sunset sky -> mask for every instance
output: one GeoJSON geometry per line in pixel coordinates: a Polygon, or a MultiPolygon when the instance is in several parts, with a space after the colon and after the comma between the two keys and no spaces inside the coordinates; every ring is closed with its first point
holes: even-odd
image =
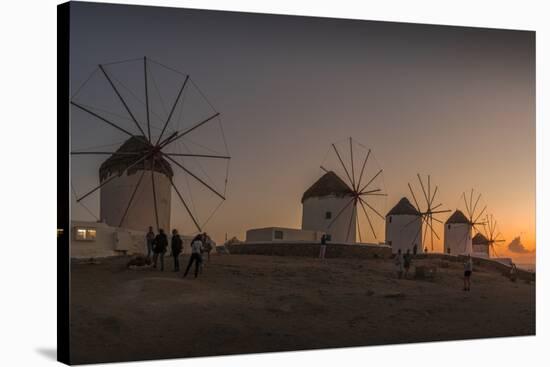
{"type": "MultiPolygon", "coordinates": [[[[520,261],[533,259],[534,253],[519,254],[508,251],[506,245],[519,235],[527,250],[535,249],[535,36],[533,32],[250,14],[133,6],[73,3],[71,19],[71,86],[75,91],[99,63],[147,56],[189,74],[221,114],[226,138],[232,158],[227,200],[208,224],[207,229],[219,243],[226,235],[243,239],[246,229],[269,226],[301,227],[301,195],[321,174],[319,167],[324,161],[331,143],[343,143],[350,136],[373,151],[377,164],[384,169],[383,182],[388,196],[381,210],[384,214],[403,196],[409,196],[407,182],[417,184],[416,174],[429,175],[439,187],[438,201],[447,209],[464,209],[461,193],[473,189],[483,195],[481,201],[495,217],[506,243],[497,249],[500,256],[513,256],[520,261]]],[[[97,173],[99,161],[88,161],[72,174],[97,173]]],[[[83,137],[81,131],[73,129],[73,139],[101,140],[107,130],[83,137]]],[[[73,219],[94,219],[78,206],[73,206],[73,219]]],[[[184,234],[189,222],[179,218],[184,212],[175,212],[175,224],[184,234]]],[[[97,196],[86,204],[97,213],[97,196]]],[[[443,238],[442,226],[438,225],[438,231],[443,238]]],[[[384,228],[380,220],[376,228],[384,228]]]]}

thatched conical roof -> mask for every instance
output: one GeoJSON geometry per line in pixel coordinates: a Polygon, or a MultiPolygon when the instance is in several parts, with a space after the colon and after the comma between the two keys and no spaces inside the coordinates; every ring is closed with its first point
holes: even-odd
{"type": "Polygon", "coordinates": [[[333,195],[339,197],[349,196],[353,194],[353,190],[336,174],[332,171],[329,171],[320,178],[311,186],[304,192],[301,202],[303,203],[306,199],[314,197],[323,197],[333,195]]]}
{"type": "Polygon", "coordinates": [[[395,215],[413,215],[420,216],[421,214],[410,202],[406,197],[404,197],[400,199],[400,200],[386,215],[386,216],[395,215]]]}
{"type": "Polygon", "coordinates": [[[466,224],[470,223],[468,219],[463,213],[462,211],[458,210],[456,210],[447,220],[445,223],[447,224],[456,223],[460,224],[461,223],[466,224]]]}
{"type": "Polygon", "coordinates": [[[488,244],[489,241],[488,240],[483,234],[479,233],[477,233],[472,239],[472,244],[481,245],[488,244]]]}
{"type": "MultiPolygon", "coordinates": [[[[113,154],[101,164],[99,170],[100,182],[104,180],[113,174],[119,174],[125,170],[127,166],[138,160],[142,157],[141,155],[121,154],[113,154]]],[[[117,149],[116,153],[125,153],[142,152],[150,150],[152,146],[151,145],[144,136],[133,136],[127,140],[117,149]]],[[[155,172],[162,173],[170,177],[173,177],[173,171],[168,161],[161,157],[162,158],[157,157],[155,160],[155,172]]],[[[146,159],[130,169],[127,174],[130,175],[140,170],[151,170],[151,159],[146,159]]]]}

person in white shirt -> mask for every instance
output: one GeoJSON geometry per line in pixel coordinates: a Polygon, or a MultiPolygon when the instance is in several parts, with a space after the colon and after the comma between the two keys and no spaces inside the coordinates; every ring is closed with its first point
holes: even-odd
{"type": "Polygon", "coordinates": [[[199,234],[192,240],[191,245],[191,250],[192,250],[189,262],[183,277],[186,277],[193,263],[195,263],[195,278],[197,278],[200,265],[202,261],[201,253],[203,250],[203,244],[202,235],[199,234]]]}

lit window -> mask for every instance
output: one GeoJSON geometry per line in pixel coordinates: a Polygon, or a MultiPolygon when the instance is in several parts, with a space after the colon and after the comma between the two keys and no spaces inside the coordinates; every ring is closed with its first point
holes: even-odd
{"type": "Polygon", "coordinates": [[[275,231],[274,232],[274,239],[283,239],[283,231],[277,230],[275,231]]]}
{"type": "Polygon", "coordinates": [[[331,219],[332,217],[332,213],[331,211],[327,211],[325,214],[325,219],[331,219]]]}
{"type": "Polygon", "coordinates": [[[97,232],[95,228],[94,228],[75,227],[74,235],[74,239],[80,241],[95,241],[97,232]]]}

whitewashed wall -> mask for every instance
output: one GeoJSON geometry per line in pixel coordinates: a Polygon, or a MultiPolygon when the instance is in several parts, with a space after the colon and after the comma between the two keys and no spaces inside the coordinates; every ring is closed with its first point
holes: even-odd
{"type": "Polygon", "coordinates": [[[324,232],[318,231],[306,230],[290,228],[272,227],[262,228],[248,230],[246,233],[246,242],[280,242],[297,241],[320,242],[321,237],[324,232]],[[280,231],[284,234],[282,239],[275,239],[275,231],[280,231]]]}
{"type": "Polygon", "coordinates": [[[356,243],[356,214],[353,209],[353,204],[350,204],[332,225],[330,228],[328,226],[342,209],[351,199],[351,197],[344,197],[326,196],[328,197],[316,198],[314,197],[306,199],[303,204],[302,229],[326,232],[331,235],[333,242],[346,243],[344,242],[356,243]],[[353,216],[350,232],[349,240],[346,239],[351,215],[353,216]],[[328,210],[332,212],[332,219],[325,219],[325,214],[328,210]]]}
{"type": "Polygon", "coordinates": [[[415,244],[417,244],[417,253],[423,253],[422,232],[422,221],[420,216],[410,215],[392,215],[386,217],[386,243],[391,246],[393,254],[397,252],[400,248],[404,254],[408,248],[412,253],[415,244]]]}
{"type": "MultiPolygon", "coordinates": [[[[100,219],[112,227],[120,227],[141,231],[147,231],[149,226],[151,226],[156,229],[156,224],[152,185],[150,172],[146,171],[122,225],[120,223],[142,171],[138,171],[130,175],[124,174],[108,183],[100,189],[100,219]]],[[[155,188],[159,221],[159,226],[168,234],[170,227],[171,199],[171,185],[169,179],[163,174],[155,172],[155,188]]]]}
{"type": "Polygon", "coordinates": [[[488,245],[477,245],[473,244],[472,247],[472,256],[485,258],[489,258],[489,249],[488,245]]]}
{"type": "Polygon", "coordinates": [[[451,255],[455,255],[472,254],[472,239],[471,232],[469,224],[465,223],[450,223],[444,225],[444,243],[445,253],[448,253],[448,250],[450,247],[451,255]]]}

